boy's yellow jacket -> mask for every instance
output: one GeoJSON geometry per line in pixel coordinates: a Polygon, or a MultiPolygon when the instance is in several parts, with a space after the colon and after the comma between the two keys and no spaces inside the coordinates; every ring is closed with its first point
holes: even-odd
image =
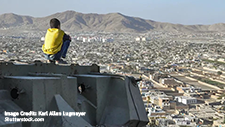
{"type": "Polygon", "coordinates": [[[60,51],[62,46],[63,42],[64,31],[61,30],[56,28],[49,28],[47,31],[45,38],[45,41],[42,47],[43,52],[46,54],[55,54],[60,51]]]}

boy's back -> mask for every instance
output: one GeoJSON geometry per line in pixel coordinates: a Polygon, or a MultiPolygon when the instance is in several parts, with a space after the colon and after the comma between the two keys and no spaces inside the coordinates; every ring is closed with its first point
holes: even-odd
{"type": "Polygon", "coordinates": [[[48,29],[45,37],[45,41],[42,47],[42,49],[46,58],[51,61],[55,61],[59,63],[67,63],[60,58],[65,58],[66,56],[67,51],[69,47],[71,40],[70,36],[65,34],[60,28],[60,21],[58,19],[54,18],[50,20],[50,27],[52,27],[48,29]]]}
{"type": "Polygon", "coordinates": [[[61,47],[63,43],[62,44],[64,33],[65,32],[61,30],[56,28],[49,28],[47,31],[45,38],[45,42],[43,46],[42,47],[43,52],[47,54],[55,54],[62,49],[61,48],[61,47]]]}

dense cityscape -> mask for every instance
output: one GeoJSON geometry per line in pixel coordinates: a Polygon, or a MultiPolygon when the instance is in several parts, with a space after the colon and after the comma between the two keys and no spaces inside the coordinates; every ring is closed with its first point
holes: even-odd
{"type": "MultiPolygon", "coordinates": [[[[148,114],[149,122],[149,126],[172,127],[186,126],[190,127],[195,126],[218,127],[225,126],[225,108],[224,104],[225,98],[225,49],[225,33],[220,32],[190,33],[171,32],[150,31],[150,32],[141,34],[129,33],[112,33],[104,32],[82,33],[68,33],[73,38],[65,60],[71,64],[87,65],[96,64],[100,66],[102,72],[131,76],[142,79],[139,83],[140,92],[148,114]]],[[[0,59],[6,61],[25,62],[38,60],[45,61],[41,48],[45,31],[40,32],[35,32],[19,34],[4,34],[0,35],[1,55],[0,59]]]]}

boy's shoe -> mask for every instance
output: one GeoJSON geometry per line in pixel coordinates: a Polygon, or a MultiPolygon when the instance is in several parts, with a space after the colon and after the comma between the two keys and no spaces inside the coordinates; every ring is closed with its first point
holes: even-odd
{"type": "Polygon", "coordinates": [[[62,60],[61,58],[60,60],[56,60],[55,63],[58,64],[69,64],[67,62],[62,60]]]}
{"type": "Polygon", "coordinates": [[[54,60],[47,60],[47,63],[54,63],[54,60]]]}

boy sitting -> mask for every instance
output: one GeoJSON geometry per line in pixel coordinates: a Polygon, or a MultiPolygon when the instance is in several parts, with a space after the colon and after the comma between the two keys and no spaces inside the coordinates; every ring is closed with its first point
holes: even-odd
{"type": "Polygon", "coordinates": [[[47,31],[46,35],[45,36],[45,41],[42,47],[42,51],[44,52],[44,56],[48,59],[49,62],[55,61],[57,65],[58,64],[67,64],[67,62],[62,60],[61,57],[64,58],[66,57],[66,54],[69,47],[71,41],[71,37],[63,32],[60,28],[60,21],[58,19],[54,18],[50,20],[50,27],[47,31]]]}

